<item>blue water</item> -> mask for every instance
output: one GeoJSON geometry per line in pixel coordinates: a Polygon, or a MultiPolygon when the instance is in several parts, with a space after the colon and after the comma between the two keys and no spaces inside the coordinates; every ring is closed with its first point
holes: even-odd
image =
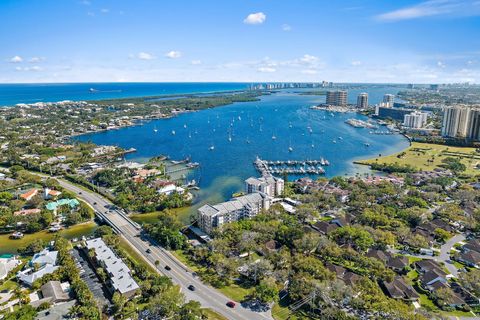
{"type": "MultiPolygon", "coordinates": [[[[367,170],[352,164],[354,159],[375,157],[380,154],[391,154],[408,146],[408,141],[400,135],[381,136],[369,134],[370,129],[354,128],[344,123],[347,118],[367,119],[355,113],[333,115],[325,111],[313,110],[308,107],[324,101],[324,96],[300,96],[292,90],[261,97],[261,101],[240,103],[181,115],[175,118],[151,121],[139,126],[125,128],[118,130],[85,135],[76,138],[83,141],[92,141],[98,144],[117,145],[126,148],[135,147],[137,152],[128,156],[129,159],[144,161],[148,158],[162,154],[167,155],[174,159],[181,159],[190,155],[193,161],[202,164],[195,177],[200,178],[201,191],[196,201],[199,203],[220,201],[229,198],[233,192],[242,190],[244,178],[257,174],[252,164],[256,156],[269,160],[310,159],[327,158],[331,164],[326,170],[327,177],[346,174],[351,175],[367,170]],[[230,131],[233,141],[228,141],[230,131]],[[308,125],[314,131],[309,134],[308,125]],[[289,146],[293,147],[293,152],[288,151],[289,146]],[[276,136],[277,140],[272,140],[272,135],[276,136]],[[364,143],[369,143],[371,147],[366,147],[364,143]],[[208,150],[213,144],[214,150],[208,150]],[[172,129],[177,133],[172,135],[172,129]]],[[[379,102],[385,93],[397,93],[397,89],[389,87],[384,89],[379,88],[369,91],[371,103],[379,102]]],[[[356,92],[351,90],[349,100],[356,99],[356,92]]]]}
{"type": "Polygon", "coordinates": [[[242,90],[247,88],[249,84],[243,83],[59,83],[57,84],[0,84],[0,106],[11,106],[20,103],[55,102],[65,100],[95,100],[115,98],[142,97],[148,96],[212,92],[238,90],[242,90]],[[94,92],[90,92],[91,88],[97,90],[94,92]]]}

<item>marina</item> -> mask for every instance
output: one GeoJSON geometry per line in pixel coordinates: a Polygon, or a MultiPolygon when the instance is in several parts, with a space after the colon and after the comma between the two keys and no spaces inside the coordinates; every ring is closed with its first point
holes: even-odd
{"type": "Polygon", "coordinates": [[[305,175],[318,175],[325,174],[324,166],[329,166],[330,162],[322,157],[320,160],[282,160],[270,161],[261,159],[257,157],[254,162],[254,165],[257,171],[259,171],[262,176],[265,176],[273,174],[282,174],[305,175]]]}

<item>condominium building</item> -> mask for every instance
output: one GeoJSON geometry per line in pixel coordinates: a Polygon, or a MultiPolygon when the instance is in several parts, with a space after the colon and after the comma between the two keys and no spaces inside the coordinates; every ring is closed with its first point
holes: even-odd
{"type": "Polygon", "coordinates": [[[258,214],[263,210],[268,210],[271,204],[272,198],[266,194],[261,192],[255,192],[243,196],[232,199],[232,200],[214,205],[206,204],[198,209],[198,225],[206,234],[211,234],[214,229],[220,227],[225,224],[237,221],[243,219],[248,219],[252,218],[258,214]]]}
{"type": "Polygon", "coordinates": [[[414,128],[423,128],[425,125],[427,121],[428,114],[423,112],[416,111],[412,112],[412,113],[404,115],[404,119],[403,124],[405,127],[414,128]]]}
{"type": "Polygon", "coordinates": [[[366,109],[368,106],[368,93],[360,93],[357,98],[357,108],[360,109],[366,109]]]}
{"type": "Polygon", "coordinates": [[[465,106],[455,106],[453,107],[448,107],[444,109],[443,121],[442,128],[442,136],[452,138],[466,138],[475,140],[479,140],[479,127],[480,123],[479,118],[479,109],[465,106]]]}
{"type": "Polygon", "coordinates": [[[392,94],[385,94],[383,98],[383,102],[385,107],[393,107],[394,103],[394,97],[396,97],[392,94]]]}
{"type": "Polygon", "coordinates": [[[480,141],[480,108],[478,109],[472,109],[471,111],[469,125],[468,130],[470,140],[471,139],[476,141],[480,141]]]}
{"type": "Polygon", "coordinates": [[[327,91],[326,102],[327,105],[340,106],[345,106],[347,105],[348,95],[347,91],[343,90],[338,90],[340,91],[327,91]]]}
{"type": "MultiPolygon", "coordinates": [[[[133,277],[129,268],[105,243],[100,237],[86,241],[86,249],[89,251],[93,251],[93,261],[98,267],[102,267],[107,274],[107,286],[111,292],[118,292],[127,298],[130,298],[134,296],[139,288],[139,286],[133,277]]],[[[87,251],[87,256],[90,256],[87,251]]]]}
{"type": "Polygon", "coordinates": [[[283,194],[284,188],[284,180],[280,178],[271,175],[259,178],[251,177],[245,180],[245,192],[248,194],[256,192],[266,193],[265,194],[271,197],[280,196],[283,194]]]}

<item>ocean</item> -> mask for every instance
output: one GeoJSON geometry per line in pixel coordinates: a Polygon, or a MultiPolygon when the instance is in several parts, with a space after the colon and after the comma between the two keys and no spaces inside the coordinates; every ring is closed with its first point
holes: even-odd
{"type": "Polygon", "coordinates": [[[0,106],[11,106],[20,103],[53,102],[68,100],[96,100],[116,98],[141,97],[149,96],[182,94],[189,93],[200,93],[239,90],[247,89],[248,83],[56,83],[54,84],[0,84],[0,106]]]}

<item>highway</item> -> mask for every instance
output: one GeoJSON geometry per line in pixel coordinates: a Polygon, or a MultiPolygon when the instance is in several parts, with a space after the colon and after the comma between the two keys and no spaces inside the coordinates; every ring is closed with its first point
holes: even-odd
{"type": "Polygon", "coordinates": [[[114,210],[108,211],[113,204],[107,199],[96,193],[82,189],[73,184],[63,180],[57,179],[62,187],[74,193],[93,208],[98,216],[104,218],[109,225],[129,242],[131,246],[139,252],[153,267],[160,274],[170,277],[175,284],[179,285],[187,300],[194,300],[200,302],[203,307],[212,309],[228,319],[242,320],[265,319],[273,319],[270,312],[255,312],[242,307],[236,300],[236,308],[230,308],[225,305],[230,299],[212,287],[203,283],[198,277],[193,276],[190,270],[165,249],[157,245],[151,240],[141,236],[141,228],[121,211],[114,210]],[[191,285],[195,285],[196,290],[192,291],[187,288],[191,285]],[[157,266],[154,265],[157,259],[161,263],[157,266]],[[168,265],[172,269],[168,271],[164,268],[168,265]],[[151,253],[146,253],[147,249],[150,249],[151,253]]]}

